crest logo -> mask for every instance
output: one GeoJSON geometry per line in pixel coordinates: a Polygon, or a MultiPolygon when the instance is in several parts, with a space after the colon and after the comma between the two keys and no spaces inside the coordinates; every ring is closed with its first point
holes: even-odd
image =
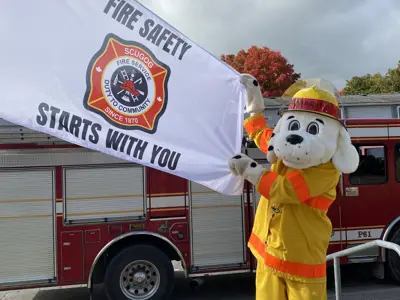
{"type": "Polygon", "coordinates": [[[87,88],[84,99],[84,108],[100,115],[110,124],[121,129],[136,130],[141,130],[148,133],[155,133],[159,119],[166,109],[168,97],[168,82],[171,71],[169,67],[157,59],[153,53],[145,46],[136,42],[123,40],[112,34],[108,34],[105,39],[101,48],[90,61],[87,73],[87,88]]]}

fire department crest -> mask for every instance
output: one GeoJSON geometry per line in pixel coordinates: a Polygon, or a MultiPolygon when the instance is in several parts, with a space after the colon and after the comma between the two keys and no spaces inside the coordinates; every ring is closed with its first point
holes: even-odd
{"type": "Polygon", "coordinates": [[[158,120],[166,110],[168,94],[167,87],[170,74],[170,68],[156,58],[154,54],[145,46],[136,42],[123,40],[112,34],[108,34],[101,48],[91,60],[87,72],[87,88],[84,99],[85,108],[102,116],[106,121],[115,126],[123,129],[140,130],[153,134],[157,129],[158,120]]]}

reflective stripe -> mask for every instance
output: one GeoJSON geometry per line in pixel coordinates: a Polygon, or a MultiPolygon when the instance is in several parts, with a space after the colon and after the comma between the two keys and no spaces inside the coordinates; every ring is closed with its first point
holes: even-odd
{"type": "Polygon", "coordinates": [[[317,278],[326,276],[326,265],[325,263],[314,265],[285,261],[285,260],[278,258],[266,252],[266,245],[262,241],[256,234],[252,233],[248,242],[263,259],[265,265],[271,268],[281,272],[296,276],[308,278],[317,278]]]}
{"type": "MultiPolygon", "coordinates": [[[[294,190],[300,202],[312,207],[320,210],[327,211],[330,206],[334,200],[321,196],[311,198],[310,196],[308,187],[305,181],[300,172],[296,171],[287,174],[286,177],[291,183],[294,190]]],[[[268,199],[270,195],[270,192],[272,185],[279,176],[279,174],[270,171],[266,171],[262,176],[256,187],[260,194],[264,197],[268,199]]]]}
{"type": "Polygon", "coordinates": [[[300,171],[295,171],[290,173],[285,176],[291,183],[293,187],[300,202],[301,202],[314,208],[325,211],[328,209],[333,202],[334,201],[325,197],[319,196],[311,198],[310,195],[309,189],[300,171]]]}
{"type": "Polygon", "coordinates": [[[310,193],[307,184],[302,175],[300,171],[295,171],[287,174],[286,177],[291,183],[295,191],[300,202],[304,202],[310,198],[310,193]]]}
{"type": "Polygon", "coordinates": [[[261,115],[256,115],[245,120],[244,123],[244,127],[249,136],[250,136],[259,130],[267,127],[266,121],[265,121],[264,117],[260,114],[261,115]]]}
{"type": "Polygon", "coordinates": [[[261,255],[262,258],[264,256],[263,252],[264,253],[266,249],[266,245],[262,241],[253,231],[249,239],[249,243],[259,255],[261,255]]]}
{"type": "Polygon", "coordinates": [[[305,200],[307,201],[304,201],[304,204],[308,205],[312,207],[320,210],[327,211],[330,206],[334,201],[325,197],[319,196],[305,200]]]}
{"type": "Polygon", "coordinates": [[[288,111],[294,111],[298,110],[303,111],[309,111],[324,114],[339,120],[339,107],[332,103],[322,99],[302,98],[293,98],[291,102],[288,107],[288,111]]]}
{"type": "Polygon", "coordinates": [[[278,174],[274,172],[266,171],[261,177],[261,178],[258,183],[256,188],[263,197],[268,198],[269,198],[270,190],[272,185],[279,175],[278,174]]]}
{"type": "Polygon", "coordinates": [[[260,150],[266,154],[268,153],[268,147],[269,141],[272,135],[273,131],[272,129],[265,128],[261,134],[257,137],[258,147],[260,150]]]}

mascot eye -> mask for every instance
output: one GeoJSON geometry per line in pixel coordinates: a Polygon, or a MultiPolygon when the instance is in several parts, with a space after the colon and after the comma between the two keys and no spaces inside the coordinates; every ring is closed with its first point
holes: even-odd
{"type": "Polygon", "coordinates": [[[296,131],[300,129],[300,123],[296,120],[294,120],[290,122],[288,128],[289,131],[296,131]]]}
{"type": "Polygon", "coordinates": [[[319,125],[317,123],[313,122],[309,124],[307,128],[307,132],[313,135],[317,135],[319,132],[319,125]]]}

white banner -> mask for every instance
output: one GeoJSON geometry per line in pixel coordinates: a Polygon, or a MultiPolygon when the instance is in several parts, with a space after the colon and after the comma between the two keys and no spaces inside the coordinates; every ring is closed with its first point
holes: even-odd
{"type": "Polygon", "coordinates": [[[0,118],[25,127],[52,135],[75,144],[170,173],[197,182],[224,194],[241,194],[243,182],[231,175],[228,166],[228,159],[241,150],[244,98],[246,94],[237,72],[203,49],[136,1],[110,0],[19,0],[2,2],[0,12],[0,67],[1,111],[0,118]]]}

